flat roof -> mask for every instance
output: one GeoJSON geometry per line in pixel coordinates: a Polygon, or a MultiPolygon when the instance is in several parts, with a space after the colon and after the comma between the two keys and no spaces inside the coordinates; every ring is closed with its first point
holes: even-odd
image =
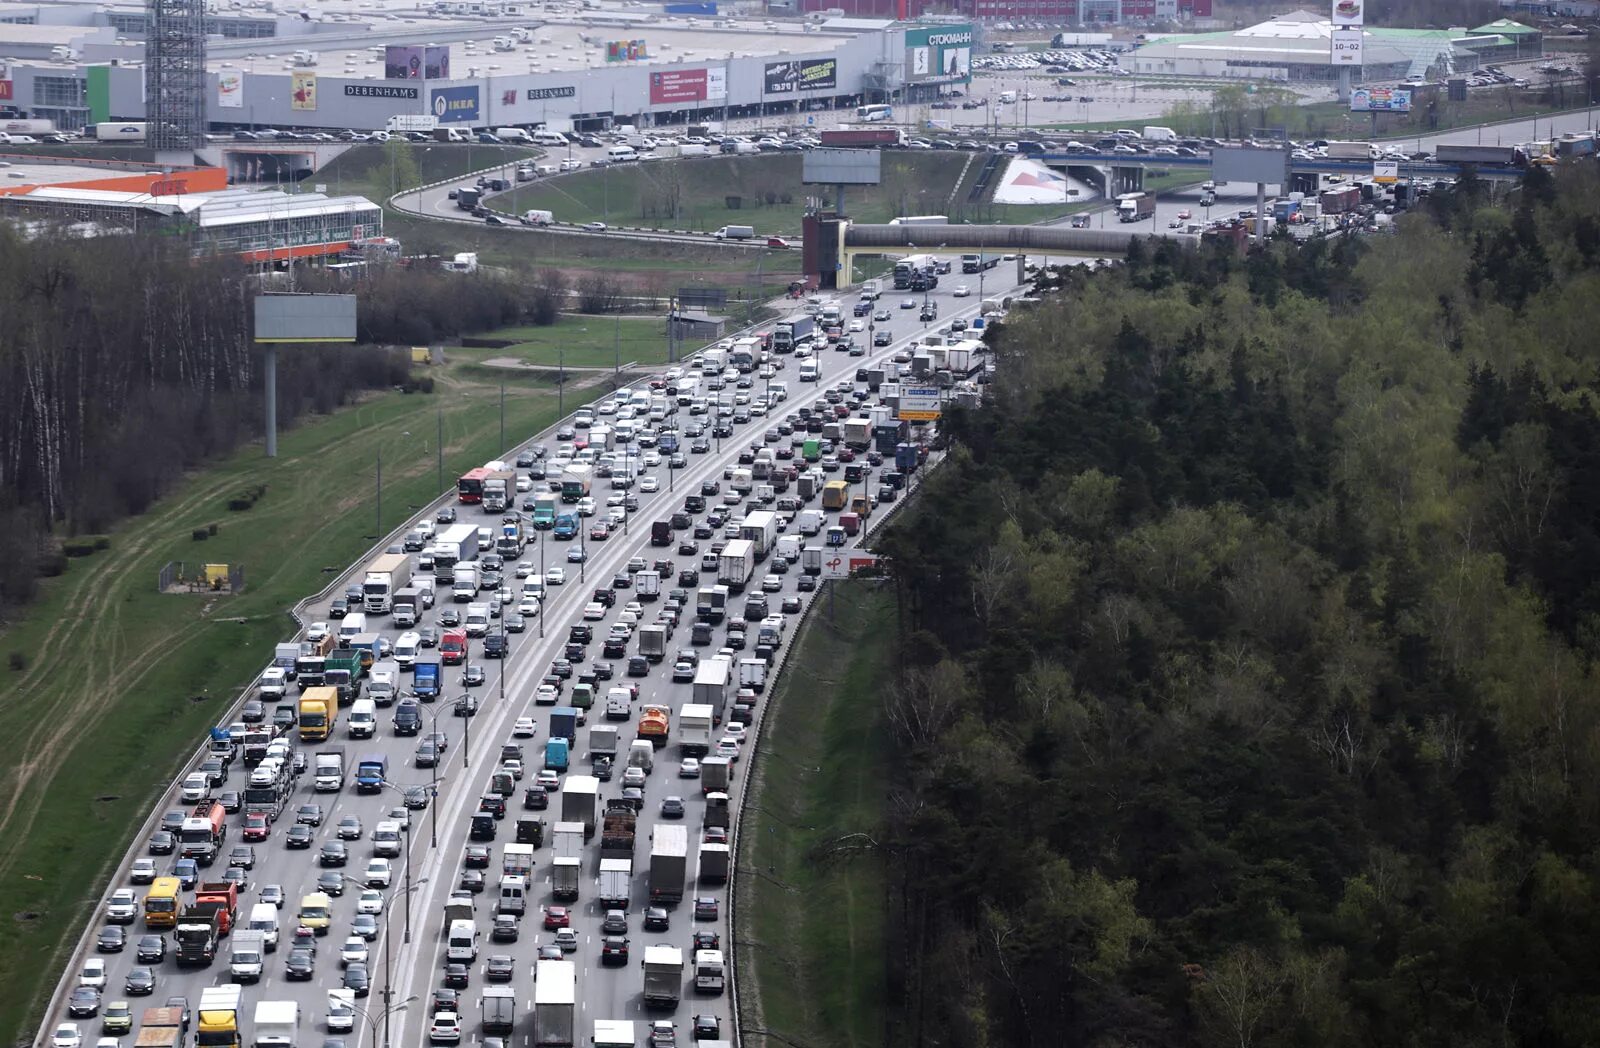
{"type": "Polygon", "coordinates": [[[55,185],[72,182],[85,182],[153,171],[154,165],[126,164],[75,164],[70,161],[58,163],[22,154],[4,152],[5,146],[0,144],[0,187],[13,187],[23,185],[55,185]]]}

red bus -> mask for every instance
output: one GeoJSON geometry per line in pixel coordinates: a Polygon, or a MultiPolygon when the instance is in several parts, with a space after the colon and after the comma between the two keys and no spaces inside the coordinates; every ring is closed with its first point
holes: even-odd
{"type": "Polygon", "coordinates": [[[484,482],[491,472],[483,466],[472,470],[459,478],[458,483],[458,501],[463,504],[478,504],[482,502],[484,482]]]}

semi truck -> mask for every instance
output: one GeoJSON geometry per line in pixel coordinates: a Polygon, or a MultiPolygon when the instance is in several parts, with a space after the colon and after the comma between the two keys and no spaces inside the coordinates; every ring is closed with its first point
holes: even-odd
{"type": "Polygon", "coordinates": [[[1441,143],[1435,149],[1435,160],[1439,163],[1499,166],[1521,166],[1525,161],[1525,155],[1521,147],[1506,145],[1482,145],[1462,143],[1441,143]]]}
{"type": "Polygon", "coordinates": [[[772,331],[771,348],[774,353],[793,353],[801,343],[810,341],[814,336],[816,328],[815,320],[807,314],[794,314],[780,321],[772,331]]]}
{"type": "Polygon", "coordinates": [[[1361,193],[1358,186],[1347,184],[1323,190],[1320,196],[1321,211],[1328,215],[1349,213],[1356,210],[1362,202],[1361,193]]]}
{"type": "Polygon", "coordinates": [[[631,895],[632,861],[631,857],[601,857],[599,872],[599,883],[597,898],[603,908],[628,910],[631,895]]]}
{"type": "Polygon", "coordinates": [[[753,543],[746,539],[735,539],[728,542],[718,557],[717,582],[728,587],[729,592],[735,594],[742,593],[753,574],[755,566],[755,551],[753,543]]]}
{"type": "Polygon", "coordinates": [[[254,1048],[295,1048],[300,1020],[299,1005],[296,1001],[261,1001],[257,1003],[254,1016],[254,1048]]]}
{"type": "Polygon", "coordinates": [[[575,1042],[576,969],[575,962],[563,960],[538,960],[535,965],[534,982],[534,1045],[539,1046],[572,1046],[575,1042]]]}
{"type": "Polygon", "coordinates": [[[636,838],[637,812],[630,803],[612,801],[606,805],[603,817],[601,835],[601,860],[612,858],[626,858],[631,861],[634,851],[636,838]]]}
{"type": "Polygon", "coordinates": [[[386,553],[378,557],[368,566],[363,585],[363,605],[367,614],[388,614],[392,609],[394,595],[409,584],[412,575],[411,558],[405,553],[391,554],[386,553]]]}
{"type": "Polygon", "coordinates": [[[687,869],[688,839],[686,826],[681,825],[657,825],[653,834],[649,873],[650,900],[654,904],[674,904],[682,900],[687,869]]]}
{"type": "Polygon", "coordinates": [[[1156,209],[1156,199],[1154,194],[1150,192],[1124,194],[1118,197],[1117,212],[1119,222],[1126,223],[1141,221],[1153,217],[1156,209]]]}
{"type": "Polygon", "coordinates": [[[569,775],[562,786],[561,818],[563,823],[581,823],[585,840],[593,836],[596,827],[599,780],[591,775],[569,775]]]}
{"type": "Polygon", "coordinates": [[[763,562],[771,552],[776,543],[778,534],[776,515],[772,512],[763,510],[748,514],[741,523],[739,537],[752,543],[756,562],[763,562]]]}
{"type": "Polygon", "coordinates": [[[962,272],[966,274],[979,273],[996,267],[1002,259],[1002,255],[994,253],[966,253],[961,256],[962,272]]]}
{"type": "MultiPolygon", "coordinates": [[[[710,749],[715,707],[696,702],[683,704],[678,711],[679,730],[679,742],[682,754],[687,757],[703,757],[710,749]]],[[[700,672],[711,668],[720,662],[725,680],[727,664],[721,660],[712,660],[701,664],[697,673],[698,682],[700,672]]],[[[696,692],[700,692],[697,682],[696,692]]]]}
{"type": "Polygon", "coordinates": [[[643,994],[645,1003],[648,1007],[675,1008],[680,1001],[683,976],[683,958],[681,949],[673,946],[657,945],[646,947],[644,962],[644,983],[643,994]]]}
{"type": "Polygon", "coordinates": [[[330,737],[336,724],[338,712],[338,693],[334,687],[319,686],[310,688],[301,696],[298,706],[298,726],[301,742],[323,742],[330,737]]]}
{"type": "Polygon", "coordinates": [[[242,987],[235,983],[202,988],[197,1015],[196,1044],[202,1048],[241,1048],[241,1038],[238,1012],[242,996],[242,987]]]}
{"type": "Polygon", "coordinates": [[[903,145],[905,136],[903,131],[897,128],[853,128],[849,129],[822,130],[819,134],[821,145],[827,148],[839,147],[844,148],[894,148],[903,145]]]}
{"type": "Polygon", "coordinates": [[[174,936],[176,943],[176,962],[179,967],[194,966],[209,966],[215,959],[217,945],[221,934],[221,911],[215,907],[195,904],[185,908],[178,918],[175,928],[174,936]]]}
{"type": "Polygon", "coordinates": [[[538,530],[549,530],[553,528],[556,520],[558,499],[554,493],[539,493],[535,498],[532,520],[532,526],[538,530]]]}
{"type": "Polygon", "coordinates": [[[1326,147],[1326,158],[1337,160],[1354,160],[1369,161],[1377,159],[1379,155],[1377,147],[1368,142],[1330,142],[1326,147]]]}

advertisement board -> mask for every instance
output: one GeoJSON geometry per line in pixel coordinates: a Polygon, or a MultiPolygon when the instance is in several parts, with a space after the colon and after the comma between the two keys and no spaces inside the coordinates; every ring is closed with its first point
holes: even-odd
{"type": "Polygon", "coordinates": [[[1363,53],[1364,31],[1361,27],[1336,27],[1330,32],[1332,64],[1336,66],[1360,66],[1363,62],[1363,53]]]}
{"type": "Polygon", "coordinates": [[[905,36],[907,54],[905,66],[909,80],[924,80],[963,81],[970,77],[971,52],[974,38],[971,24],[919,28],[906,31],[905,36]]]}
{"type": "Polygon", "coordinates": [[[776,63],[767,63],[764,68],[764,94],[788,94],[797,92],[799,79],[799,62],[778,62],[776,63]]]}
{"type": "Polygon", "coordinates": [[[424,63],[423,47],[416,45],[390,45],[385,48],[385,80],[423,79],[424,63]]]}
{"type": "Polygon", "coordinates": [[[9,101],[14,99],[14,82],[9,79],[0,79],[0,101],[9,101]]]}
{"type": "Polygon", "coordinates": [[[416,101],[419,97],[419,87],[396,84],[344,84],[343,95],[350,98],[374,98],[392,100],[405,100],[416,101]]]}
{"type": "Polygon", "coordinates": [[[669,70],[650,73],[649,104],[667,104],[708,100],[708,78],[706,68],[687,70],[669,70]]]}
{"type": "Polygon", "coordinates": [[[1350,110],[1354,112],[1377,111],[1400,112],[1410,112],[1412,107],[1412,93],[1409,89],[1371,87],[1352,89],[1350,97],[1350,110]]]}
{"type": "Polygon", "coordinates": [[[426,79],[450,79],[450,50],[448,46],[429,45],[424,50],[424,75],[426,79]]]}
{"type": "Polygon", "coordinates": [[[217,107],[222,108],[243,108],[243,74],[241,70],[224,69],[218,73],[217,88],[217,107]]]}
{"type": "Polygon", "coordinates": [[[1373,182],[1384,184],[1392,184],[1399,181],[1399,161],[1376,161],[1373,165],[1373,182]]]}
{"type": "Polygon", "coordinates": [[[317,74],[309,71],[291,71],[291,109],[297,111],[315,111],[317,107],[317,74]]]}
{"type": "Polygon", "coordinates": [[[877,554],[855,551],[840,551],[823,557],[821,579],[843,579],[860,572],[875,569],[878,565],[878,558],[877,554]]]}
{"type": "Polygon", "coordinates": [[[831,90],[837,87],[837,59],[824,59],[767,63],[764,67],[764,94],[775,95],[817,90],[831,90]]]}
{"type": "Polygon", "coordinates": [[[471,123],[479,120],[479,89],[476,85],[468,87],[450,87],[433,89],[430,94],[430,103],[433,114],[440,123],[471,123]]]}
{"type": "Polygon", "coordinates": [[[905,386],[900,393],[898,415],[900,419],[910,421],[929,421],[939,419],[941,412],[941,390],[937,387],[905,386]]]}
{"type": "Polygon", "coordinates": [[[1331,21],[1335,27],[1346,26],[1361,26],[1364,21],[1364,0],[1333,0],[1331,7],[1331,21]]]}
{"type": "Polygon", "coordinates": [[[646,45],[646,41],[642,39],[609,41],[605,45],[605,61],[610,62],[641,61],[648,57],[646,45]]]}
{"type": "Polygon", "coordinates": [[[576,94],[575,86],[557,86],[559,87],[531,88],[526,91],[526,98],[530,101],[534,101],[565,98],[574,98],[576,94]]]}
{"type": "Polygon", "coordinates": [[[725,67],[711,67],[706,70],[707,78],[706,101],[725,101],[727,97],[727,71],[725,67]]]}

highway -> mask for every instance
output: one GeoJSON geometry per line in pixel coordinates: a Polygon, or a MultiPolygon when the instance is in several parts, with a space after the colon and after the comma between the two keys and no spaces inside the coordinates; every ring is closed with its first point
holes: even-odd
{"type": "MultiPolygon", "coordinates": [[[[745,500],[726,498],[729,488],[723,472],[751,442],[763,443],[766,431],[800,406],[819,403],[824,393],[842,380],[848,385],[856,368],[882,362],[936,325],[978,312],[978,278],[952,274],[930,298],[940,306],[938,322],[926,325],[916,319],[921,310],[899,308],[902,301],[913,297],[920,305],[924,296],[886,291],[878,307],[889,311],[893,319],[885,325],[897,336],[890,346],[869,349],[870,356],[854,357],[829,349],[818,353],[823,379],[815,385],[798,382],[798,362],[792,357],[776,357],[787,365],[769,380],[755,378],[752,389],[727,391],[758,396],[767,390],[767,380],[787,383],[788,398],[770,418],[755,417],[734,427],[734,436],[713,442],[705,452],[688,454],[685,468],[669,470],[665,462],[645,468],[639,479],[654,478],[660,490],[648,493],[635,486],[640,509],[629,517],[626,528],[601,541],[582,540],[587,563],[568,563],[569,543],[552,540],[549,532],[536,531],[523,556],[535,564],[567,568],[567,582],[548,589],[542,638],[536,619],[528,619],[526,632],[509,634],[509,658],[486,661],[476,640],[470,645],[469,664],[486,664],[487,681],[469,692],[481,700],[482,708],[473,718],[455,716],[452,699],[470,691],[460,683],[460,667],[444,667],[446,686],[442,700],[423,707],[425,732],[436,729],[448,733],[448,748],[437,771],[438,794],[430,809],[412,812],[404,856],[395,860],[391,886],[383,890],[384,908],[375,940],[369,944],[372,993],[356,1002],[361,1015],[353,1032],[342,1037],[348,1048],[394,1044],[412,1046],[427,1043],[431,997],[442,981],[444,960],[445,900],[461,881],[470,821],[497,765],[503,742],[521,742],[525,751],[526,775],[508,801],[506,817],[500,821],[484,876],[487,887],[477,898],[475,918],[481,935],[478,955],[461,995],[462,1043],[478,1043],[484,1039],[480,1024],[480,1005],[489,959],[497,954],[510,957],[518,1017],[515,1035],[507,1042],[518,1047],[531,1044],[532,971],[540,945],[551,945],[555,934],[542,928],[541,907],[551,904],[552,847],[549,836],[537,851],[532,896],[517,942],[491,943],[489,933],[505,844],[513,841],[518,817],[543,818],[549,831],[560,818],[561,795],[552,793],[549,811],[522,811],[523,793],[541,767],[544,743],[549,728],[548,707],[534,705],[534,689],[567,643],[569,627],[579,622],[595,588],[608,586],[631,558],[672,559],[675,570],[701,568],[700,554],[725,537],[721,527],[714,529],[714,539],[698,539],[696,555],[680,555],[677,546],[651,547],[650,523],[664,519],[684,505],[686,496],[700,493],[704,484],[719,483],[721,492],[707,496],[707,511],[696,515],[694,524],[704,523],[708,513],[721,508],[741,517],[745,500]],[[538,728],[534,738],[512,739],[513,723],[520,716],[532,716],[538,728]],[[956,299],[951,292],[962,282],[970,283],[974,295],[956,299]]],[[[646,1020],[667,1018],[677,1023],[679,1039],[687,1044],[694,1015],[716,1015],[724,1038],[738,1040],[732,1029],[731,994],[697,998],[692,991],[693,952],[690,939],[695,932],[716,932],[733,968],[728,919],[729,885],[699,885],[697,855],[705,809],[696,780],[679,777],[679,748],[671,743],[656,753],[639,818],[631,902],[627,916],[629,963],[611,968],[600,964],[601,910],[594,897],[599,848],[599,834],[584,848],[581,898],[572,905],[571,924],[577,935],[576,951],[565,956],[577,965],[577,1043],[588,1044],[595,1019],[630,1019],[638,1022],[637,1043],[644,1045],[646,1020]],[[641,924],[648,897],[647,878],[650,834],[661,824],[660,807],[663,797],[682,796],[686,810],[680,824],[688,828],[690,880],[682,903],[671,910],[668,929],[648,932],[641,924]],[[671,1012],[649,1012],[643,1003],[641,961],[645,948],[658,943],[683,948],[686,973],[681,1003],[671,1012]],[[715,920],[695,920],[693,901],[698,895],[717,900],[715,920]]],[[[351,775],[338,793],[313,793],[311,773],[302,774],[290,802],[264,842],[255,845],[255,862],[239,904],[239,921],[244,921],[266,885],[279,885],[285,900],[280,911],[280,948],[268,956],[262,981],[246,987],[239,1017],[244,1044],[253,1043],[253,1016],[257,1002],[279,999],[298,1002],[300,1018],[298,1046],[323,1044],[326,1035],[327,991],[341,985],[340,951],[352,930],[367,863],[373,852],[371,837],[374,826],[402,801],[405,787],[429,784],[433,772],[415,766],[416,737],[397,737],[391,729],[391,710],[379,709],[377,736],[367,741],[346,738],[349,708],[343,709],[334,736],[326,743],[301,746],[308,755],[343,746],[350,764],[372,752],[389,758],[388,787],[378,794],[357,795],[351,775]],[[309,981],[289,981],[285,965],[300,899],[312,890],[325,870],[318,865],[322,844],[335,839],[340,820],[353,815],[361,822],[361,839],[350,841],[342,895],[334,899],[330,932],[316,941],[315,973],[309,981]],[[322,804],[322,821],[308,850],[289,850],[285,841],[300,804],[322,804]]],[[[208,967],[179,969],[172,951],[155,967],[155,984],[149,996],[132,997],[124,991],[125,981],[136,962],[134,945],[147,931],[141,920],[126,926],[130,943],[121,953],[96,953],[96,937],[106,925],[104,906],[88,926],[68,971],[64,973],[37,1043],[47,1045],[57,1024],[68,1020],[64,1006],[85,959],[98,958],[107,962],[105,1001],[127,1000],[133,1005],[136,1037],[143,1008],[162,1004],[170,996],[182,996],[196,1010],[203,988],[228,981],[228,939],[223,939],[216,962],[208,967]]],[[[679,706],[690,699],[691,685],[672,683],[670,657],[635,682],[641,687],[634,714],[643,702],[659,701],[672,708],[675,733],[679,706]]],[[[185,811],[191,805],[178,803],[177,785],[183,773],[141,832],[106,891],[107,900],[114,890],[131,886],[141,904],[148,887],[129,884],[132,861],[146,857],[145,843],[163,811],[185,811]]],[[[765,716],[764,695],[732,775],[731,806],[737,815],[748,770],[765,716]]],[[[329,598],[341,594],[346,584],[361,582],[366,563],[354,565],[326,596],[299,610],[305,622],[328,621],[336,632],[341,622],[328,616],[329,598]]],[[[632,597],[632,589],[618,589],[616,605],[591,623],[596,632],[581,668],[600,657],[600,641],[632,597]]],[[[784,597],[797,596],[803,608],[815,594],[798,590],[799,564],[775,577],[776,589],[767,595],[776,614],[784,597]]],[[[228,816],[229,834],[216,865],[199,873],[202,881],[220,878],[229,851],[239,842],[243,815],[228,816]]],[[[687,586],[689,607],[668,645],[669,652],[690,646],[689,626],[693,619],[694,586],[687,586]]],[[[519,450],[543,443],[554,457],[559,443],[557,429],[529,437],[504,453],[509,463],[519,450]]],[[[458,522],[494,527],[501,517],[474,506],[460,506],[458,522]]],[[[991,296],[1011,291],[1012,280],[1003,269],[986,274],[985,289],[991,296]]],[[[225,783],[211,792],[243,789],[248,774],[238,759],[231,764],[225,783]]],[[[588,728],[580,728],[571,771],[587,773],[588,728]]],[[[582,520],[584,532],[605,513],[607,498],[613,494],[606,481],[596,480],[594,492],[600,515],[582,520]]],[[[800,615],[788,614],[773,674],[790,648],[800,615]]],[[[465,608],[442,593],[439,603],[421,617],[420,625],[435,625],[445,607],[465,608]]],[[[716,627],[711,646],[693,648],[703,658],[714,654],[727,636],[726,625],[716,627]]],[[[599,684],[599,696],[612,684],[625,684],[626,658],[612,658],[617,679],[599,684]]],[[[85,1042],[100,1037],[99,1018],[79,1018],[85,1042]]],[[[621,760],[616,779],[599,784],[602,799],[621,795],[621,760]]],[[[618,724],[620,751],[634,738],[635,720],[618,724]]],[[[758,565],[748,593],[758,592],[773,560],[758,565]]],[[[400,634],[384,616],[370,620],[392,641],[400,634]]],[[[457,503],[453,491],[416,519],[433,519],[437,508],[457,503]]],[[[174,856],[157,856],[157,872],[164,876],[174,870],[174,856]]],[[[517,591],[521,582],[511,574],[516,560],[507,558],[506,585],[517,591]]],[[[602,699],[589,714],[589,726],[604,723],[602,699]]],[[[681,584],[675,577],[662,580],[662,599],[681,584]]],[[[645,604],[641,621],[651,621],[662,604],[645,604]]],[[[729,621],[739,618],[742,600],[731,601],[729,621]]],[[[791,438],[785,436],[771,447],[789,447],[791,438]]],[[[821,536],[802,540],[805,545],[821,545],[821,536]]],[[[410,521],[393,536],[394,541],[415,523],[410,521]]],[[[272,652],[262,651],[262,664],[270,663],[272,652]]],[[[690,531],[675,534],[675,541],[689,539],[690,531]]],[[[715,581],[714,575],[699,575],[705,585],[715,581]]],[[[840,298],[847,307],[855,298],[849,294],[840,298]]],[[[732,833],[736,844],[739,829],[735,820],[732,833]]],[[[638,645],[630,643],[628,654],[636,654],[638,645]]],[[[685,409],[675,418],[687,422],[685,409]]],[[[199,756],[183,772],[197,767],[199,756]]],[[[756,637],[751,623],[751,649],[756,637]]],[[[876,469],[871,484],[876,491],[876,469]]]]}

